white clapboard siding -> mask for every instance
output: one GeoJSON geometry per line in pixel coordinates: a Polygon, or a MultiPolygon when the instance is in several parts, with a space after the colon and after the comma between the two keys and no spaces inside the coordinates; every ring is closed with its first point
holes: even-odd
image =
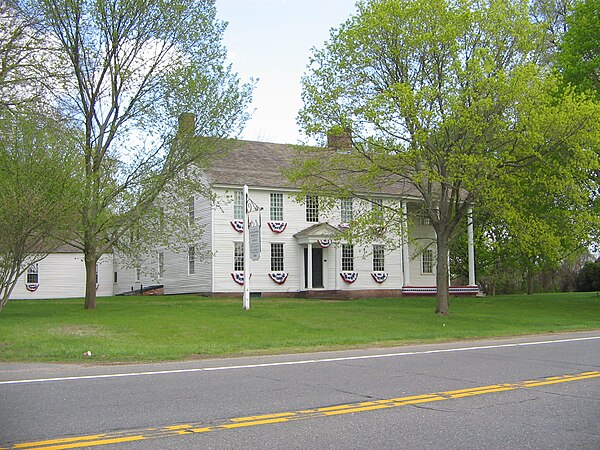
{"type": "MultiPolygon", "coordinates": [[[[53,253],[37,263],[39,272],[37,289],[30,291],[26,288],[26,273],[19,278],[11,295],[10,299],[40,299],[63,298],[72,298],[85,297],[85,267],[82,253],[53,253]]],[[[95,294],[100,297],[113,295],[113,254],[105,254],[100,259],[98,265],[98,286],[95,294]]]]}

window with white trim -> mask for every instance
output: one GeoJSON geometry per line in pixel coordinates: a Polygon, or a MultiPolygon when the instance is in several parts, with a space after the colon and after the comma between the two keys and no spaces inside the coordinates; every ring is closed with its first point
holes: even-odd
{"type": "Polygon", "coordinates": [[[188,202],[188,220],[190,224],[193,224],[195,220],[195,203],[194,196],[191,196],[191,197],[188,202]]]}
{"type": "Polygon", "coordinates": [[[141,278],[141,269],[142,268],[138,267],[136,268],[135,269],[135,282],[140,282],[141,278]]]}
{"type": "Polygon", "coordinates": [[[373,217],[375,221],[380,222],[383,220],[383,200],[380,198],[374,198],[376,199],[372,199],[371,210],[372,208],[373,217]]]}
{"type": "Polygon", "coordinates": [[[435,258],[435,254],[433,249],[426,249],[421,253],[422,270],[422,274],[434,274],[435,258]]]}
{"type": "Polygon", "coordinates": [[[341,268],[342,271],[354,271],[354,250],[353,245],[347,244],[342,245],[341,268]]]}
{"type": "Polygon", "coordinates": [[[372,266],[374,272],[381,272],[385,271],[385,256],[384,245],[378,244],[373,244],[373,257],[372,266]]]}
{"type": "Polygon", "coordinates": [[[164,275],[164,252],[158,252],[157,258],[157,262],[158,268],[157,266],[158,274],[158,278],[162,278],[164,275]]]}
{"type": "Polygon", "coordinates": [[[284,271],[284,252],[283,243],[271,243],[271,271],[284,271]]]}
{"type": "Polygon", "coordinates": [[[283,221],[283,193],[270,193],[270,221],[283,221]]]}
{"type": "Polygon", "coordinates": [[[234,242],[234,256],[233,267],[234,271],[244,271],[244,246],[243,242],[234,242]]]}
{"type": "Polygon", "coordinates": [[[26,279],[26,283],[29,284],[38,284],[39,282],[39,267],[37,263],[30,265],[27,270],[26,279]]]}
{"type": "Polygon", "coordinates": [[[340,212],[341,216],[340,218],[341,222],[345,224],[349,224],[353,219],[353,198],[342,198],[340,201],[340,212]]]}
{"type": "Polygon", "coordinates": [[[243,191],[234,191],[234,220],[244,220],[245,213],[244,200],[244,195],[243,191]]]}
{"type": "Polygon", "coordinates": [[[427,226],[431,225],[431,221],[429,216],[424,212],[423,212],[419,214],[419,222],[421,226],[427,226]]]}
{"type": "Polygon", "coordinates": [[[188,246],[188,274],[191,275],[195,273],[195,248],[194,246],[190,246],[189,248],[188,246]]]}
{"type": "Polygon", "coordinates": [[[312,195],[306,195],[306,222],[319,222],[319,200],[318,196],[312,195]]]}

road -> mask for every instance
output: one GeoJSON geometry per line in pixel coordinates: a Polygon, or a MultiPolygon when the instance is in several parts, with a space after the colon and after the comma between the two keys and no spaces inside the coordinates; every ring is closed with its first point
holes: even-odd
{"type": "Polygon", "coordinates": [[[0,364],[0,448],[56,449],[71,448],[162,449],[203,448],[319,448],[400,448],[421,449],[600,448],[600,331],[496,340],[307,354],[136,365],[70,365],[0,364]]]}

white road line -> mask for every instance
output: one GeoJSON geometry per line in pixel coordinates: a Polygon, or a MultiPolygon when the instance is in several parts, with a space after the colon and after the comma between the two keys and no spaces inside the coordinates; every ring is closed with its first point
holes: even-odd
{"type": "Polygon", "coordinates": [[[491,349],[532,346],[593,340],[600,340],[600,336],[584,337],[527,342],[465,347],[419,351],[341,357],[267,363],[226,366],[155,371],[108,374],[77,376],[0,381],[0,385],[9,385],[35,383],[42,383],[64,381],[135,377],[187,373],[221,371],[297,365],[347,361],[388,358],[445,353],[491,349]]]}

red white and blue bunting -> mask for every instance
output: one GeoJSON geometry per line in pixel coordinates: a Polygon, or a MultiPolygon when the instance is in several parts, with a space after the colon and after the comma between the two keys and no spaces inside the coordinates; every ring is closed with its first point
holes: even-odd
{"type": "Polygon", "coordinates": [[[26,289],[30,292],[32,292],[36,291],[39,286],[39,283],[26,283],[25,285],[26,289]]]}
{"type": "Polygon", "coordinates": [[[379,272],[371,272],[371,275],[374,281],[380,284],[386,281],[388,277],[388,273],[387,272],[383,272],[377,271],[379,272]]]}
{"type": "Polygon", "coordinates": [[[358,276],[358,272],[341,272],[340,275],[343,281],[349,284],[353,283],[357,280],[358,276]]]}
{"type": "Polygon", "coordinates": [[[287,226],[287,222],[279,221],[270,221],[268,222],[267,222],[270,229],[275,233],[281,233],[285,230],[287,226]]]}
{"type": "Polygon", "coordinates": [[[276,283],[280,285],[284,284],[288,277],[288,272],[276,271],[274,272],[269,272],[269,277],[276,283]]]}
{"type": "Polygon", "coordinates": [[[350,224],[348,223],[340,223],[339,226],[340,229],[346,229],[350,228],[350,224]]]}
{"type": "Polygon", "coordinates": [[[243,233],[244,227],[244,221],[242,220],[231,220],[230,223],[234,230],[240,233],[243,233]]]}
{"type": "MultiPolygon", "coordinates": [[[[244,284],[244,272],[232,272],[231,275],[232,279],[238,284],[243,286],[244,284]]],[[[253,274],[250,274],[250,278],[252,275],[253,274]]]]}
{"type": "Polygon", "coordinates": [[[327,248],[332,244],[332,240],[328,239],[319,239],[321,240],[317,240],[317,241],[321,248],[327,248]]]}

